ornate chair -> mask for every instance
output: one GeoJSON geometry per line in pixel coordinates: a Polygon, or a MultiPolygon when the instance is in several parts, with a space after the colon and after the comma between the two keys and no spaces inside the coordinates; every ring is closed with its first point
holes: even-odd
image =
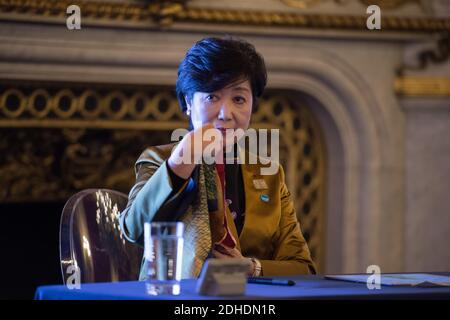
{"type": "Polygon", "coordinates": [[[62,277],[65,284],[73,272],[70,266],[77,266],[80,271],[80,283],[138,280],[142,252],[142,248],[128,242],[122,235],[119,224],[119,214],[126,206],[128,199],[125,194],[113,190],[103,189],[86,189],[72,196],[66,203],[62,213],[60,227],[60,253],[62,277]]]}

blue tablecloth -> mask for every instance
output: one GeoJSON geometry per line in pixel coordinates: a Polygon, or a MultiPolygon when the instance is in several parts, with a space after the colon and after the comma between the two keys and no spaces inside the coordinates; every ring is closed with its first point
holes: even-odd
{"type": "MultiPolygon", "coordinates": [[[[296,281],[296,286],[278,286],[255,284],[247,284],[245,296],[237,296],[225,297],[229,299],[415,299],[450,299],[450,287],[431,288],[409,287],[393,287],[383,286],[379,289],[369,290],[365,283],[357,283],[324,279],[324,276],[297,276],[288,278],[296,281]]],[[[35,294],[35,300],[47,300],[59,299],[68,300],[72,299],[83,300],[92,300],[96,299],[105,300],[129,300],[154,299],[187,300],[220,299],[224,297],[214,297],[200,296],[195,292],[196,280],[181,280],[181,294],[177,296],[164,295],[156,296],[147,295],[145,291],[145,283],[136,281],[130,282],[100,283],[81,284],[81,289],[68,289],[65,285],[44,286],[38,287],[35,294]]],[[[282,279],[287,277],[276,277],[282,279]]]]}

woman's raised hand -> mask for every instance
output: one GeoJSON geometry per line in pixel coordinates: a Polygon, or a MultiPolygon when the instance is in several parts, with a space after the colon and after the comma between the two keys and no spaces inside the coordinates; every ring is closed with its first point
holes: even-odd
{"type": "Polygon", "coordinates": [[[208,123],[198,128],[193,130],[186,134],[174,150],[168,160],[168,164],[174,173],[184,179],[186,179],[190,177],[195,167],[195,165],[201,163],[203,159],[208,163],[223,163],[223,137],[221,131],[215,128],[212,124],[208,123]]]}

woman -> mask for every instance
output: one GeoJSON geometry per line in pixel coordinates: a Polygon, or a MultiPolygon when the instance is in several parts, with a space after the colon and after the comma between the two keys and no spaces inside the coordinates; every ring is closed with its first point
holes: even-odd
{"type": "MultiPolygon", "coordinates": [[[[241,40],[212,38],[205,38],[194,45],[187,53],[179,67],[176,88],[180,107],[190,118],[190,132],[178,143],[152,147],[144,151],[136,163],[136,183],[130,192],[127,208],[121,213],[121,228],[126,238],[133,243],[143,244],[143,226],[145,221],[161,221],[182,220],[186,225],[183,264],[183,277],[197,277],[205,259],[211,257],[222,259],[233,258],[247,259],[249,263],[248,275],[253,276],[266,276],[317,273],[298,223],[292,199],[285,184],[284,173],[281,165],[276,174],[263,176],[260,172],[263,165],[234,162],[223,164],[223,152],[215,153],[213,165],[193,161],[200,158],[211,143],[204,134],[209,131],[223,137],[223,147],[236,146],[233,139],[227,139],[226,129],[248,129],[252,112],[266,85],[266,71],[264,61],[251,44],[241,40]],[[191,161],[185,161],[188,154],[191,161]]],[[[146,270],[141,268],[141,279],[145,278],[146,270]]]]}

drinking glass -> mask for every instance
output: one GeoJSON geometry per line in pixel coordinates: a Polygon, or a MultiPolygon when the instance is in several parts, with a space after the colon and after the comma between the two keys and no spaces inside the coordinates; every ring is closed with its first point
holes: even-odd
{"type": "Polygon", "coordinates": [[[184,224],[181,222],[153,222],[144,224],[144,255],[147,266],[147,274],[146,285],[147,293],[153,295],[165,294],[176,295],[180,294],[180,284],[182,267],[183,241],[184,224]]]}

